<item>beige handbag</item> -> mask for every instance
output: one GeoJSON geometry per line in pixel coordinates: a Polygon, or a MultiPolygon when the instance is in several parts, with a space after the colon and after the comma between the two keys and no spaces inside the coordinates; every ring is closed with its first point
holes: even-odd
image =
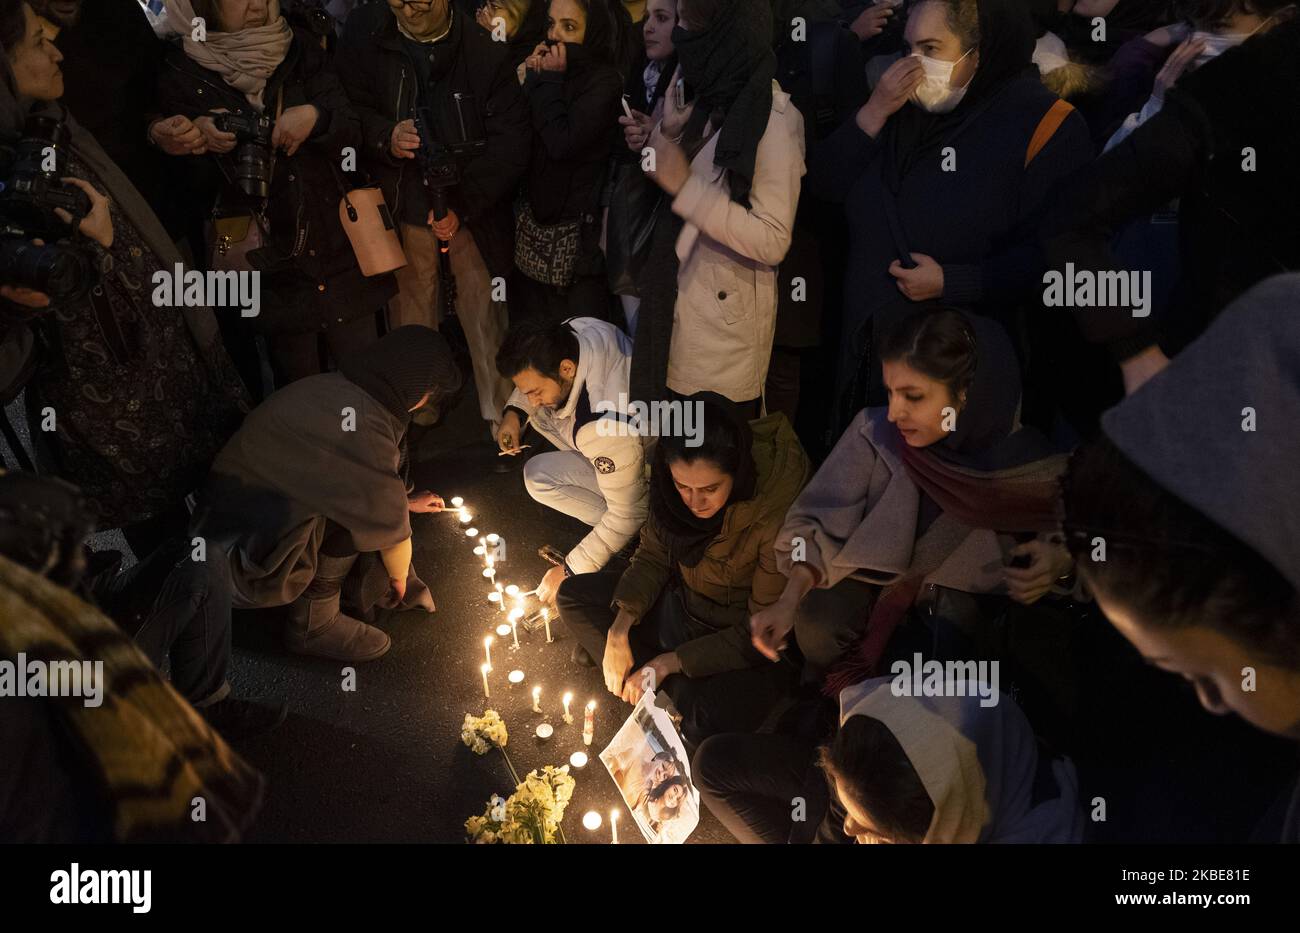
{"type": "Polygon", "coordinates": [[[390,211],[379,187],[363,187],[344,192],[339,205],[340,220],[352,247],[363,275],[368,277],[383,274],[405,266],[407,262],[390,211]]]}

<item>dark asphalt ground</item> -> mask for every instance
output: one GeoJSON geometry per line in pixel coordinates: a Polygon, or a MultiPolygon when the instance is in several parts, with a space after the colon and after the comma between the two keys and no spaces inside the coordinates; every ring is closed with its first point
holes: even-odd
{"type": "MultiPolygon", "coordinates": [[[[356,692],[343,692],[342,664],[290,655],[280,647],[278,612],[236,613],[232,683],[239,695],[283,697],[290,705],[289,719],[277,731],[241,745],[239,750],[268,777],[268,796],[249,842],[462,842],[465,818],[482,813],[492,793],[508,796],[514,785],[498,751],[479,758],[460,742],[460,729],[465,713],[479,715],[489,706],[502,714],[509,732],[508,752],[521,778],[532,768],[567,763],[570,753],[582,749],[582,710],[589,698],[597,701],[595,738],[586,768],[573,772],[577,785],[562,825],[570,842],[609,842],[608,813],[620,805],[619,843],[642,841],[610,778],[597,756],[632,710],[605,690],[598,671],[569,661],[574,642],[560,622],[551,624],[555,642],[546,645],[544,633],[520,631],[520,650],[510,650],[508,637],[493,644],[492,700],[485,701],[479,667],[483,662],[482,640],[504,617],[487,601],[488,581],[481,576],[482,562],[454,516],[414,515],[415,567],[434,595],[438,611],[387,614],[379,623],[394,641],[387,656],[356,668],[356,692]],[[594,834],[581,827],[583,813],[597,809],[607,821],[594,834]],[[562,723],[561,696],[571,689],[575,724],[562,723]],[[532,733],[543,718],[555,726],[553,738],[542,744],[532,733]],[[543,715],[531,713],[531,687],[541,684],[543,715]],[[505,673],[522,668],[527,680],[511,687],[505,673]]],[[[521,471],[492,473],[497,457],[471,387],[454,410],[419,441],[414,472],[417,487],[464,498],[481,533],[495,532],[506,538],[508,558],[496,579],[532,590],[549,565],[535,552],[548,542],[566,552],[586,526],[533,502],[523,488],[521,471]]],[[[731,836],[705,812],[692,841],[728,842],[731,836]]]]}

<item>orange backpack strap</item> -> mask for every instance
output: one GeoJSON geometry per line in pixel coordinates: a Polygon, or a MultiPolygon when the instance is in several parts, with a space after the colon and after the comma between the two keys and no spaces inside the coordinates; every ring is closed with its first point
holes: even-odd
{"type": "Polygon", "coordinates": [[[1061,99],[1057,99],[1041,119],[1032,136],[1025,154],[1024,167],[1027,168],[1033,160],[1051,139],[1062,123],[1075,108],[1069,103],[1061,99]]]}

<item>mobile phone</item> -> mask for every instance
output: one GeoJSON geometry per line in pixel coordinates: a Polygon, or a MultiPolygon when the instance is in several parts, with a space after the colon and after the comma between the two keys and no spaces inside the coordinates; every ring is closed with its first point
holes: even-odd
{"type": "Polygon", "coordinates": [[[630,119],[634,119],[633,113],[629,105],[628,100],[629,95],[623,94],[621,99],[621,103],[626,116],[630,119]]]}
{"type": "Polygon", "coordinates": [[[685,88],[684,78],[678,78],[674,85],[675,105],[678,110],[682,110],[687,106],[685,88]]]}

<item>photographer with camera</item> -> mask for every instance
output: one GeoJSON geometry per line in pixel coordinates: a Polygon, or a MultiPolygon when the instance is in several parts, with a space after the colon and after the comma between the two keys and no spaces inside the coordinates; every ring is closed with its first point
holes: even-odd
{"type": "Polygon", "coordinates": [[[27,419],[40,467],[79,486],[101,528],[122,527],[135,553],[150,551],[170,525],[183,528],[187,518],[182,502],[206,472],[210,461],[236,427],[246,407],[244,389],[221,344],[215,317],[208,307],[158,307],[151,302],[152,276],[181,262],[170,237],[138,191],[88,132],[55,103],[63,95],[62,56],[47,38],[32,8],[19,0],[0,0],[0,311],[0,359],[16,347],[30,352],[0,384],[0,398],[13,398],[25,385],[27,419]]]}
{"type": "Polygon", "coordinates": [[[360,127],[316,34],[290,25],[280,14],[278,0],[167,0],[169,21],[181,34],[179,43],[169,50],[159,84],[162,111],[189,117],[205,137],[207,154],[184,157],[192,182],[213,206],[212,268],[260,271],[262,301],[251,326],[268,340],[278,386],[322,371],[325,357],[340,365],[379,338],[376,314],[397,290],[392,275],[363,276],[339,216],[340,194],[359,185],[345,179],[348,151],[361,152],[360,127]],[[190,24],[194,16],[203,17],[207,31],[203,41],[195,41],[190,24]]]}
{"type": "Polygon", "coordinates": [[[513,245],[511,200],[527,163],[531,139],[526,109],[503,42],[497,42],[447,0],[388,0],[387,8],[380,5],[357,9],[347,23],[337,59],[338,72],[361,118],[368,169],[381,185],[400,227],[407,265],[397,273],[400,293],[390,307],[390,325],[419,324],[437,329],[444,312],[446,286],[439,265],[440,242],[445,244],[456,296],[455,308],[467,340],[482,417],[492,425],[493,437],[511,385],[496,371],[494,360],[505,334],[508,315],[492,280],[509,275],[513,245]]]}

